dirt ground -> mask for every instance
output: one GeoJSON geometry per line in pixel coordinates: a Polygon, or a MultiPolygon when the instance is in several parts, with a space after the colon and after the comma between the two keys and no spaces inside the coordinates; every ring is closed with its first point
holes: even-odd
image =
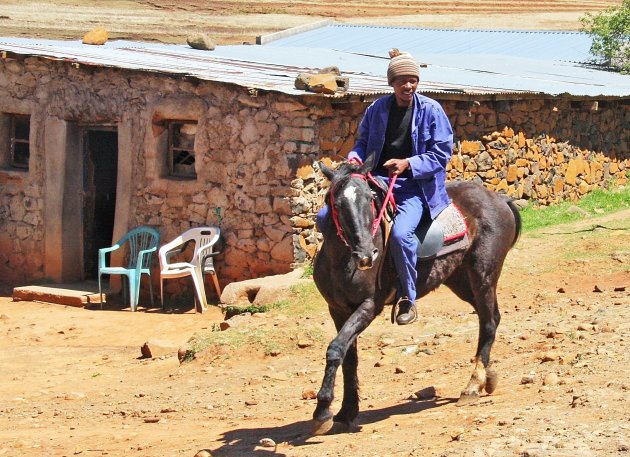
{"type": "Polygon", "coordinates": [[[206,32],[219,44],[254,43],[257,36],[327,19],[346,23],[444,28],[580,30],[579,18],[586,12],[597,12],[607,7],[620,4],[621,0],[524,0],[517,2],[489,0],[471,0],[464,2],[415,0],[378,2],[371,0],[349,0],[342,2],[331,0],[284,1],[270,0],[247,1],[237,0],[3,0],[0,4],[0,36],[19,36],[79,40],[88,31],[98,26],[107,28],[110,38],[175,43],[184,43],[191,32],[206,32]]]}
{"type": "MultiPolygon", "coordinates": [[[[316,403],[307,394],[320,388],[326,347],[335,332],[322,301],[307,314],[296,318],[287,307],[241,319],[240,325],[221,332],[281,332],[289,336],[272,351],[249,346],[228,350],[213,346],[181,365],[176,352],[191,336],[207,334],[224,318],[217,308],[202,316],[191,311],[169,314],[141,307],[136,314],[122,308],[104,311],[33,302],[12,302],[9,296],[0,297],[0,391],[0,456],[194,456],[202,449],[214,456],[617,456],[630,455],[630,348],[630,210],[525,234],[508,256],[498,291],[503,316],[492,356],[501,381],[496,392],[472,405],[457,407],[454,403],[471,374],[478,322],[470,307],[443,288],[419,301],[420,320],[405,328],[389,324],[387,309],[359,339],[360,355],[361,411],[354,430],[312,438],[309,422],[316,403]],[[166,352],[162,357],[141,358],[141,344],[158,340],[166,352]],[[262,447],[260,439],[272,439],[276,447],[262,447]]],[[[338,409],[343,383],[339,376],[334,407],[338,409]]]]}
{"type": "MultiPolygon", "coordinates": [[[[191,456],[198,455],[315,457],[320,456],[630,456],[630,247],[630,211],[524,235],[508,257],[498,291],[503,316],[492,355],[500,380],[498,390],[475,404],[457,408],[455,402],[471,374],[478,322],[470,307],[442,288],[419,302],[420,321],[407,327],[391,326],[387,309],[360,338],[361,412],[353,431],[317,437],[310,436],[310,419],[316,403],[308,394],[318,389],[323,373],[326,346],[335,332],[321,300],[308,315],[294,316],[286,308],[252,316],[225,332],[281,332],[290,336],[272,350],[246,345],[232,351],[211,346],[194,360],[180,364],[176,351],[192,336],[210,333],[224,317],[217,308],[206,314],[164,313],[142,307],[135,314],[126,309],[84,309],[34,302],[12,302],[8,291],[0,299],[0,456],[191,456]],[[141,358],[140,345],[158,340],[166,354],[152,358],[141,358]],[[265,437],[275,441],[275,447],[264,447],[260,443],[265,437]]],[[[174,1],[3,0],[0,6],[0,35],[76,39],[95,26],[106,26],[112,37],[183,43],[188,32],[198,30],[210,33],[219,44],[253,42],[256,36],[327,18],[356,23],[448,27],[577,30],[579,16],[620,2],[596,1],[446,2],[372,2],[174,1]]],[[[339,377],[334,407],[338,409],[343,384],[339,377]]]]}

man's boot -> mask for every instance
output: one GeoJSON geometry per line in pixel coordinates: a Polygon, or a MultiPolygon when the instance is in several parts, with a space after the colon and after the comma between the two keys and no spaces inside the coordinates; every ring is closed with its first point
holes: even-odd
{"type": "Polygon", "coordinates": [[[398,312],[396,316],[396,323],[399,325],[405,325],[413,323],[417,320],[417,312],[415,304],[407,298],[403,297],[398,302],[396,306],[398,307],[398,312]]]}

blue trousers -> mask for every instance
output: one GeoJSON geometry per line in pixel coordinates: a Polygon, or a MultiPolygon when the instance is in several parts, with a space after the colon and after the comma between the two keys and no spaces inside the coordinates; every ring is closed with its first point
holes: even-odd
{"type": "MultiPolygon", "coordinates": [[[[424,204],[422,198],[418,195],[406,192],[394,192],[394,196],[397,206],[397,214],[391,231],[389,247],[399,279],[400,285],[397,298],[406,297],[414,303],[416,298],[416,289],[417,271],[416,266],[417,258],[418,240],[414,233],[424,213],[424,204]]],[[[321,229],[324,219],[329,215],[329,208],[326,204],[317,214],[317,226],[321,229]]]]}

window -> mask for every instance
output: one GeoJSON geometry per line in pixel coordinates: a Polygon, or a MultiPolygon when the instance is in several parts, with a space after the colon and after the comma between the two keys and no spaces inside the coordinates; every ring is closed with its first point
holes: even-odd
{"type": "Polygon", "coordinates": [[[11,140],[10,165],[15,168],[28,169],[30,151],[29,144],[30,116],[24,115],[11,115],[11,140]]]}
{"type": "Polygon", "coordinates": [[[169,175],[176,177],[194,179],[196,178],[195,165],[195,154],[194,147],[197,128],[197,123],[189,121],[168,121],[168,155],[169,175]]]}
{"type": "Polygon", "coordinates": [[[30,125],[30,116],[28,115],[5,113],[0,113],[0,168],[5,169],[13,169],[28,170],[30,151],[29,139],[30,125]]]}

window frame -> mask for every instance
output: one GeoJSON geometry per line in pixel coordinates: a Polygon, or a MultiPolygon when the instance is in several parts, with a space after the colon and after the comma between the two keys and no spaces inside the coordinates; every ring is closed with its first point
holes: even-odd
{"type": "Polygon", "coordinates": [[[28,171],[30,158],[30,136],[31,116],[27,114],[6,113],[9,119],[9,154],[7,166],[12,169],[28,171]],[[16,160],[16,144],[26,145],[26,152],[25,163],[16,160]],[[26,123],[26,138],[18,138],[16,134],[17,124],[18,119],[26,123]]]}
{"type": "Polygon", "coordinates": [[[167,132],[167,161],[168,177],[171,178],[186,180],[197,180],[197,175],[195,167],[197,157],[194,148],[197,133],[195,131],[195,138],[191,147],[187,147],[180,144],[175,144],[175,126],[193,125],[198,129],[198,121],[194,120],[177,120],[174,119],[166,121],[167,132]],[[177,171],[175,162],[177,153],[187,153],[189,157],[192,157],[193,164],[192,165],[192,173],[185,173],[177,171]]]}

